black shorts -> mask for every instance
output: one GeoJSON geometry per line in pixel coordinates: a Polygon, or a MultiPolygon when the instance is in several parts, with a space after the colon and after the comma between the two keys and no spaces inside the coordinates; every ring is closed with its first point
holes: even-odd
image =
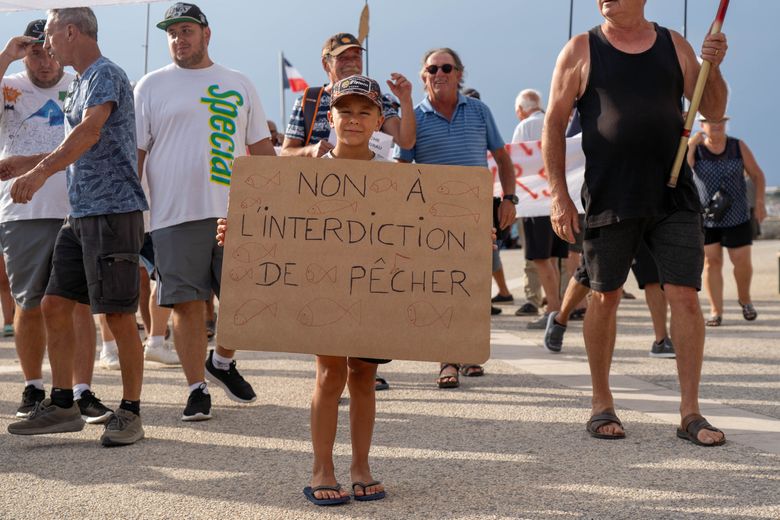
{"type": "Polygon", "coordinates": [[[151,236],[151,233],[145,233],[142,247],[139,253],[141,261],[151,279],[154,279],[154,269],[155,261],[153,244],[151,236]]]}
{"type": "Polygon", "coordinates": [[[688,211],[676,211],[665,216],[627,219],[610,225],[586,229],[583,247],[586,266],[591,289],[601,292],[613,291],[623,286],[642,240],[646,242],[658,268],[659,280],[662,285],[666,283],[694,288],[700,291],[704,256],[703,250],[704,236],[702,229],[702,218],[699,213],[688,211]]]}
{"type": "Polygon", "coordinates": [[[646,243],[642,240],[631,267],[633,273],[640,289],[644,290],[646,285],[655,284],[660,283],[660,279],[657,266],[653,257],[646,243]]]}
{"type": "Polygon", "coordinates": [[[139,252],[143,243],[144,230],[142,212],[137,211],[127,213],[91,216],[78,218],[68,217],[59,232],[54,248],[51,274],[46,291],[46,295],[54,295],[90,305],[93,314],[112,313],[135,313],[138,307],[139,291],[139,252]]]}
{"type": "Polygon", "coordinates": [[[721,246],[728,248],[736,248],[746,246],[752,244],[753,230],[752,222],[749,220],[744,223],[736,226],[721,228],[704,228],[704,245],[720,243],[721,246]]]}
{"type": "Polygon", "coordinates": [[[575,243],[567,243],[568,251],[576,253],[581,254],[584,235],[585,225],[585,214],[579,214],[578,217],[579,229],[580,229],[579,233],[575,233],[574,235],[575,243]]]}
{"type": "Polygon", "coordinates": [[[551,258],[568,258],[568,243],[561,239],[554,233],[549,216],[542,217],[529,217],[523,218],[523,227],[525,235],[525,260],[541,260],[551,258]]]}
{"type": "Polygon", "coordinates": [[[386,359],[368,358],[364,358],[360,357],[359,360],[369,363],[378,364],[385,364],[390,362],[393,360],[386,359]]]}

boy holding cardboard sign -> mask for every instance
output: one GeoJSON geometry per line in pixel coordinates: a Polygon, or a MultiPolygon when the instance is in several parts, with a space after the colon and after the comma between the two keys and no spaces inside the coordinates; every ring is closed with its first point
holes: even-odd
{"type": "MultiPolygon", "coordinates": [[[[386,497],[383,485],[372,477],[368,461],[375,419],[375,376],[378,363],[385,363],[389,360],[316,355],[316,380],[311,409],[311,424],[314,459],[311,485],[304,488],[305,498],[320,506],[343,504],[350,500],[350,496],[336,481],[333,457],[333,449],[337,428],[339,399],[346,384],[350,388],[350,419],[353,459],[350,467],[354,500],[362,501],[377,500],[386,497]]],[[[376,81],[363,76],[355,75],[335,83],[332,90],[330,120],[338,139],[336,147],[324,156],[325,158],[384,161],[368,148],[372,133],[382,127],[383,120],[380,88],[376,81]]],[[[227,219],[219,219],[217,241],[222,245],[226,235],[227,219]]]]}

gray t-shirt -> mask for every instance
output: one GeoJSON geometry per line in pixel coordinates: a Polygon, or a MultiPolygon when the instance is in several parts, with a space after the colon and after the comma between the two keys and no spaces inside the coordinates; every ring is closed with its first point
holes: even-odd
{"type": "Polygon", "coordinates": [[[105,57],[100,57],[71,83],[64,105],[67,135],[81,122],[86,109],[113,101],[113,110],[104,125],[98,142],[67,168],[67,187],[73,217],[80,217],[124,213],[149,209],[146,201],[137,171],[137,156],[134,106],[131,86],[124,71],[105,57]]]}

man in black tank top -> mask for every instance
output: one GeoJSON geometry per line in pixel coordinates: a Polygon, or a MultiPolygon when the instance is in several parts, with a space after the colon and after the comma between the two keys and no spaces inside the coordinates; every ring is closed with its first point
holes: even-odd
{"type": "MultiPolygon", "coordinates": [[[[586,430],[596,438],[622,438],[626,435],[616,413],[608,379],[616,332],[616,313],[623,285],[640,242],[645,239],[658,265],[660,279],[672,310],[671,333],[676,349],[681,391],[682,424],[676,435],[701,445],[721,445],[725,440],[723,433],[710,425],[699,413],[698,394],[704,343],[704,325],[696,291],[700,290],[703,261],[703,240],[700,205],[690,170],[685,164],[676,189],[665,187],[683,127],[681,96],[691,97],[700,67],[692,47],[678,34],[644,19],[645,0],[598,0],[605,23],[570,40],[559,55],[554,73],[542,142],[544,160],[552,191],[551,217],[555,233],[571,243],[579,227],[575,206],[568,194],[565,175],[565,130],[572,104],[576,102],[581,118],[586,167],[582,196],[587,217],[583,250],[593,295],[585,320],[584,333],[593,386],[592,415],[586,430]]],[[[706,36],[700,56],[713,64],[699,110],[708,117],[720,118],[725,110],[727,90],[719,68],[727,48],[724,34],[706,36]]]]}

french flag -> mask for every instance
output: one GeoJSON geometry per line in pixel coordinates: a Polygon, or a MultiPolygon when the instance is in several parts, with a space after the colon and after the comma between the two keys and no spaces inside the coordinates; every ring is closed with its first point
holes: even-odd
{"type": "Polygon", "coordinates": [[[300,92],[308,88],[308,85],[301,75],[291,64],[287,59],[283,57],[283,88],[289,89],[293,92],[300,92]]]}

